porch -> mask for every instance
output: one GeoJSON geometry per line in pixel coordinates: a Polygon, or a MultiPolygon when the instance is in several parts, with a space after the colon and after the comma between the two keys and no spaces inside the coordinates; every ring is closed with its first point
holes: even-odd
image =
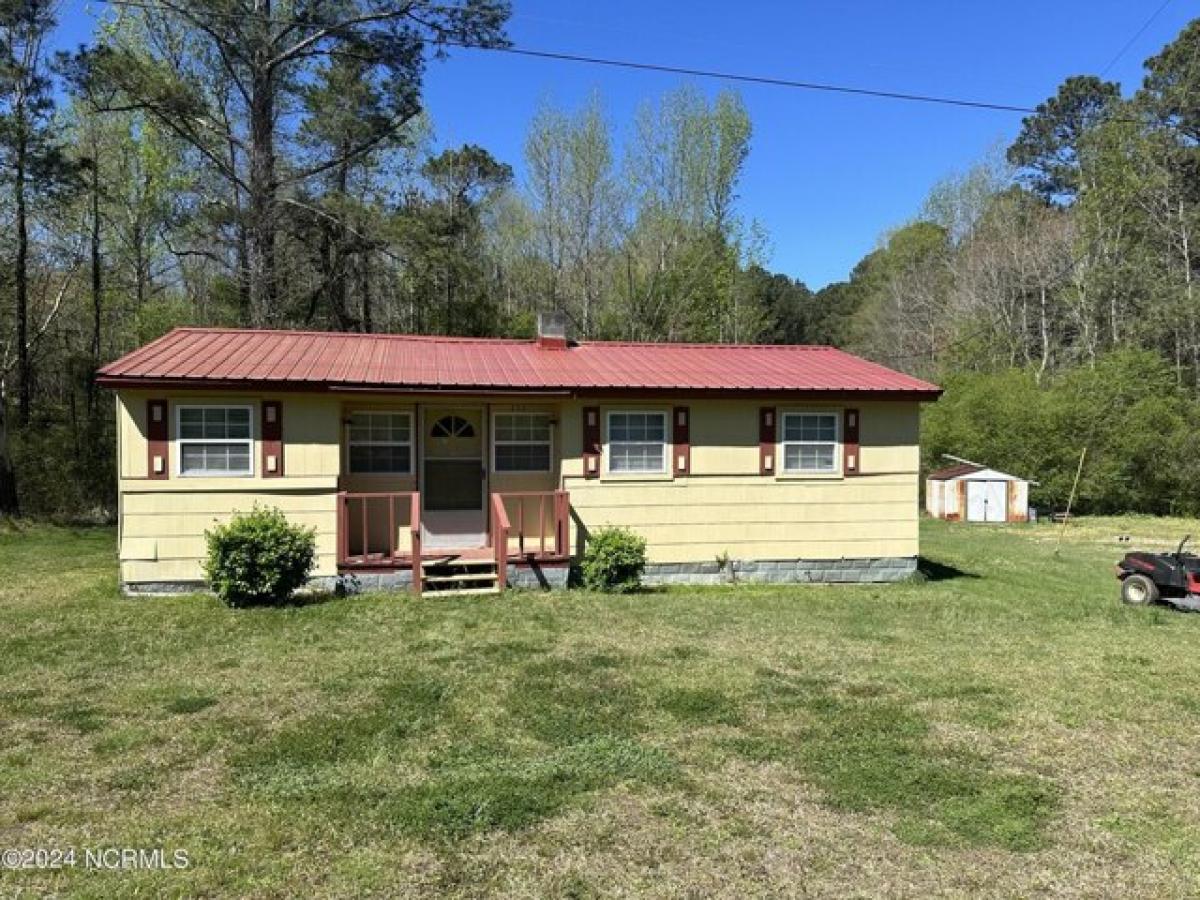
{"type": "Polygon", "coordinates": [[[413,593],[494,593],[507,587],[508,566],[564,566],[570,562],[569,535],[569,494],[564,490],[491,492],[488,496],[485,536],[481,546],[446,547],[443,540],[430,547],[430,534],[422,518],[422,496],[416,490],[384,492],[339,491],[337,501],[338,568],[340,573],[411,571],[413,593]]]}

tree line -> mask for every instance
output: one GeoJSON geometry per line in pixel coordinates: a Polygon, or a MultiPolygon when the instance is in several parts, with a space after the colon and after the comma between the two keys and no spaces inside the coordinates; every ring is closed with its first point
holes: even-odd
{"type": "Polygon", "coordinates": [[[1063,508],[1084,446],[1088,448],[1078,501],[1084,510],[1200,514],[1194,450],[1200,417],[1200,301],[1196,289],[1200,205],[1200,24],[1197,19],[1145,63],[1142,83],[1133,92],[1089,74],[1069,78],[1023,124],[1012,145],[934,187],[915,220],[890,233],[839,288],[851,308],[849,342],[877,360],[945,382],[948,394],[926,412],[923,446],[927,465],[937,465],[943,452],[972,458],[1040,481],[1032,496],[1042,507],[1063,508]]]}
{"type": "Polygon", "coordinates": [[[886,235],[845,280],[816,291],[765,266],[770,235],[740,211],[738,192],[754,129],[744,104],[732,91],[709,96],[687,85],[646,102],[631,123],[613,123],[599,93],[576,109],[545,102],[526,129],[522,178],[482,146],[441,147],[420,95],[429,68],[460,43],[503,46],[510,8],[504,0],[418,0],[382,5],[369,0],[136,0],[114,3],[89,46],[54,54],[55,5],[45,0],[0,0],[0,513],[110,516],[115,498],[112,410],[91,381],[96,367],[179,324],[210,324],[380,332],[528,336],[540,311],[563,311],[579,338],[832,343],[948,385],[947,397],[926,414],[927,462],[944,452],[978,456],[1041,480],[1042,503],[1059,503],[1061,471],[1083,438],[1106,446],[1085,484],[1085,504],[1108,509],[1195,509],[1182,460],[1148,482],[1117,432],[1122,416],[1079,418],[1070,405],[1094,397],[1142,406],[1142,425],[1163,432],[1160,453],[1184,453],[1195,421],[1200,367],[1193,239],[1200,188],[1199,23],[1194,23],[1147,63],[1145,81],[1133,92],[1091,76],[1072,77],[1026,121],[1011,148],[936,186],[912,221],[886,235]],[[1063,452],[1038,456],[1007,436],[1036,432],[1063,452]],[[995,401],[998,390],[1025,399],[1009,408],[995,401]],[[1148,412],[1159,399],[1171,407],[1161,422],[1148,412]]]}

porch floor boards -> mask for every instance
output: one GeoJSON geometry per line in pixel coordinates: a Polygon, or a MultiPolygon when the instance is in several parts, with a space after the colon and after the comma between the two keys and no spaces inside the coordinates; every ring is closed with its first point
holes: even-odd
{"type": "MultiPolygon", "coordinates": [[[[460,550],[430,552],[421,554],[421,568],[427,568],[442,565],[492,563],[495,558],[492,548],[469,548],[460,550]]],[[[365,570],[388,571],[398,569],[412,569],[413,557],[408,554],[397,554],[393,560],[385,553],[371,553],[365,557],[355,556],[339,562],[339,569],[344,571],[365,570]]],[[[569,562],[570,557],[547,553],[528,552],[524,554],[513,553],[508,556],[508,563],[524,565],[533,563],[550,564],[569,562]]]]}

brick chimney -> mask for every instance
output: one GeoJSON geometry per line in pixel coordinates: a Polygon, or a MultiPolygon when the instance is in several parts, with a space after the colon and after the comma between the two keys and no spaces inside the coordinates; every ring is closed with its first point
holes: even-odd
{"type": "Polygon", "coordinates": [[[538,317],[538,332],[537,341],[539,348],[549,350],[566,350],[568,345],[566,315],[562,312],[556,311],[554,312],[539,312],[538,317]]]}

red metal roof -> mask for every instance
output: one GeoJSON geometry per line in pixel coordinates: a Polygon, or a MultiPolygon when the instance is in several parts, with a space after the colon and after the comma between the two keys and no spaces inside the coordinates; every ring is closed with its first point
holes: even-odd
{"type": "Polygon", "coordinates": [[[107,386],[235,387],[245,385],[314,389],[359,389],[480,390],[534,392],[654,391],[860,393],[933,399],[941,393],[939,387],[830,347],[761,345],[584,342],[562,349],[541,348],[535,340],[463,338],[324,332],[304,332],[203,328],[179,328],[100,369],[98,381],[107,386]]]}

